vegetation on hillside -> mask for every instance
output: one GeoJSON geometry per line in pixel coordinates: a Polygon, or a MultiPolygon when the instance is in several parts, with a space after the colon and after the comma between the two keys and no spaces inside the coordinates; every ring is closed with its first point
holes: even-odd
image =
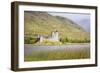
{"type": "MultiPolygon", "coordinates": [[[[40,39],[35,38],[39,35],[47,36],[52,34],[51,33],[51,32],[57,30],[59,33],[59,38],[60,42],[64,44],[67,43],[85,43],[90,42],[90,36],[88,35],[91,35],[87,32],[81,27],[79,25],[68,19],[60,16],[53,16],[49,14],[46,12],[39,12],[25,11],[24,14],[24,24],[25,22],[24,26],[25,24],[24,29],[24,36],[25,36],[24,40],[25,44],[36,44],[36,42],[40,39]]],[[[53,42],[48,42],[51,43],[53,42]]]]}

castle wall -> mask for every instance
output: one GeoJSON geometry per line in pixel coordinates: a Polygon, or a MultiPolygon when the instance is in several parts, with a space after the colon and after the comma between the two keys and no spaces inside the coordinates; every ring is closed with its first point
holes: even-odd
{"type": "Polygon", "coordinates": [[[43,42],[45,40],[56,42],[60,41],[59,40],[59,36],[58,32],[52,32],[50,37],[46,38],[42,36],[40,36],[40,42],[43,42]]]}

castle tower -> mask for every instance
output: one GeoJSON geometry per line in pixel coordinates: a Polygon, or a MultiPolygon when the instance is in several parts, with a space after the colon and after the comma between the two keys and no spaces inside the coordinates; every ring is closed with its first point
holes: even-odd
{"type": "Polygon", "coordinates": [[[43,36],[40,36],[40,43],[43,42],[43,36]]]}
{"type": "Polygon", "coordinates": [[[58,38],[59,34],[58,31],[52,32],[52,33],[51,37],[52,35],[52,40],[55,41],[59,41],[59,36],[58,38]]]}
{"type": "Polygon", "coordinates": [[[52,38],[56,37],[55,36],[55,32],[52,32],[51,35],[52,38]]]}

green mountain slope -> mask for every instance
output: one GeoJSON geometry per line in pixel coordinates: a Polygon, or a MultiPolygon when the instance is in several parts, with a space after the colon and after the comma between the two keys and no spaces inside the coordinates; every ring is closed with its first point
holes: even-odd
{"type": "Polygon", "coordinates": [[[33,12],[25,11],[24,14],[24,26],[25,24],[24,29],[24,33],[25,37],[33,37],[33,38],[39,35],[47,36],[51,34],[51,32],[57,30],[59,33],[60,40],[64,42],[64,41],[68,40],[66,41],[72,42],[70,41],[74,42],[78,42],[80,41],[81,42],[85,42],[83,41],[89,42],[90,38],[89,35],[89,33],[88,33],[81,27],[72,21],[66,18],[59,16],[53,16],[45,12],[33,12]]]}

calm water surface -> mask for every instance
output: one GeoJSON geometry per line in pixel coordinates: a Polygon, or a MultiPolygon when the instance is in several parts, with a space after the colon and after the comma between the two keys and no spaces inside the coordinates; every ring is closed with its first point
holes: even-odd
{"type": "Polygon", "coordinates": [[[63,50],[68,49],[72,50],[85,49],[89,49],[90,48],[90,44],[89,43],[85,43],[83,44],[70,44],[64,45],[50,46],[35,46],[32,44],[25,44],[24,47],[24,53],[25,55],[29,55],[33,53],[35,51],[48,51],[57,50],[61,50],[65,49],[63,50]]]}

